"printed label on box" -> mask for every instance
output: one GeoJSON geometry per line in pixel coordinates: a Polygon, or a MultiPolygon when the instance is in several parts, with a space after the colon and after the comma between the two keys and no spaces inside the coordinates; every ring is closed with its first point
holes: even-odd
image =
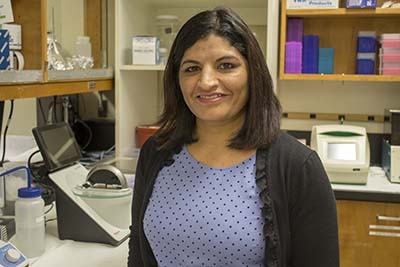
{"type": "Polygon", "coordinates": [[[338,8],[339,6],[339,0],[287,0],[287,9],[307,9],[332,8],[338,8]]]}
{"type": "Polygon", "coordinates": [[[153,65],[159,64],[159,41],[158,37],[150,36],[134,36],[132,42],[132,64],[136,64],[153,65]]]}

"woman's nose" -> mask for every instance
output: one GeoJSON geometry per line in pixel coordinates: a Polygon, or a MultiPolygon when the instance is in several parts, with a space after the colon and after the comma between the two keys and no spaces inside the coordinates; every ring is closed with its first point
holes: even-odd
{"type": "Polygon", "coordinates": [[[199,87],[204,90],[209,90],[215,88],[218,84],[218,80],[216,71],[213,68],[209,67],[204,67],[201,72],[200,78],[199,81],[199,87]]]}

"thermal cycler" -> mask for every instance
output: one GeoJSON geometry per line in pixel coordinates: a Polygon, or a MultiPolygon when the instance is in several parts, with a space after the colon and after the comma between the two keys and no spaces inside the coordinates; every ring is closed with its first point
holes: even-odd
{"type": "Polygon", "coordinates": [[[367,182],[370,159],[370,151],[367,133],[365,128],[356,126],[346,125],[317,125],[312,128],[311,141],[311,148],[315,150],[321,159],[329,178],[332,183],[359,184],[366,184],[367,182]]]}

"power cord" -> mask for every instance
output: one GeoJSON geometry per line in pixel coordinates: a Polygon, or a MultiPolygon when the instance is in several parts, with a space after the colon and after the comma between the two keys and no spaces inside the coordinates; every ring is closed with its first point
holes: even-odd
{"type": "Polygon", "coordinates": [[[3,148],[1,161],[0,163],[0,167],[2,167],[4,162],[6,151],[6,137],[9,126],[11,122],[12,117],[14,108],[14,100],[11,100],[11,105],[9,114],[6,126],[4,131],[3,138],[3,148]]]}

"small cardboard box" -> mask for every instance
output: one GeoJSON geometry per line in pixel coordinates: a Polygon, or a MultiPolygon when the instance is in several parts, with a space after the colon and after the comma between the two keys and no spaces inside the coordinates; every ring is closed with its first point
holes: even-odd
{"type": "Polygon", "coordinates": [[[1,24],[0,27],[0,29],[4,29],[9,31],[10,36],[10,40],[9,45],[10,45],[10,49],[15,50],[21,50],[22,48],[21,29],[21,25],[15,24],[1,24]]]}
{"type": "Polygon", "coordinates": [[[323,8],[332,9],[339,8],[339,0],[286,0],[286,8],[289,9],[318,9],[323,8]]]}
{"type": "Polygon", "coordinates": [[[132,64],[153,65],[159,64],[159,41],[158,37],[152,36],[134,36],[132,42],[132,64]]]}
{"type": "Polygon", "coordinates": [[[0,70],[9,70],[10,68],[10,58],[9,39],[9,35],[10,37],[8,30],[1,30],[0,28],[0,70]]]}

